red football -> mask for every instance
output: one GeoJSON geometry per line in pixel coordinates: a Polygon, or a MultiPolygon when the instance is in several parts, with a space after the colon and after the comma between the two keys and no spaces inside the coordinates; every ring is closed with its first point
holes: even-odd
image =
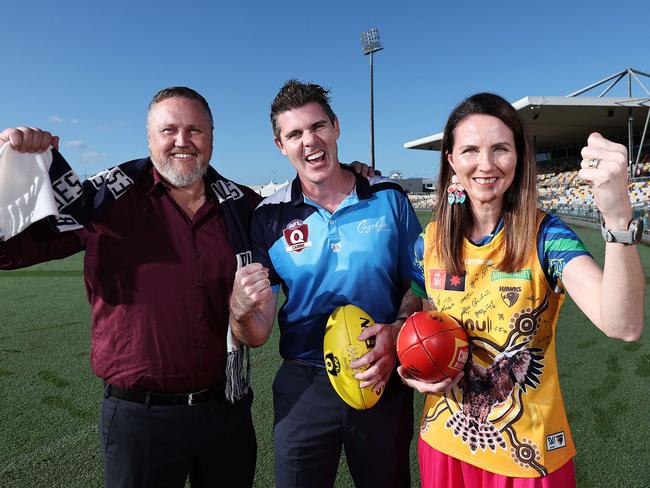
{"type": "Polygon", "coordinates": [[[419,380],[431,382],[438,382],[448,378],[454,378],[463,368],[468,358],[469,352],[468,338],[465,331],[455,319],[443,313],[435,311],[422,311],[411,315],[405,322],[398,336],[397,343],[397,352],[400,363],[407,370],[410,375],[419,380]]]}

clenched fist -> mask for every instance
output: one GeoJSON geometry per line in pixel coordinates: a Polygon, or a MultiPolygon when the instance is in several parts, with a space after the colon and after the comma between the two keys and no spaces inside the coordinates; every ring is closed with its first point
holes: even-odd
{"type": "Polygon", "coordinates": [[[253,263],[240,268],[236,273],[230,303],[231,314],[235,320],[239,320],[257,309],[271,296],[272,292],[270,285],[268,269],[264,267],[259,263],[253,263]]]}
{"type": "Polygon", "coordinates": [[[9,142],[12,148],[20,152],[31,152],[36,153],[45,151],[51,145],[58,149],[59,140],[59,136],[54,136],[49,132],[37,128],[27,127],[18,127],[16,128],[10,128],[6,129],[0,133],[0,145],[9,142]]]}
{"type": "Polygon", "coordinates": [[[607,227],[616,230],[626,230],[632,215],[632,210],[629,198],[628,185],[628,156],[626,147],[608,140],[598,133],[591,133],[587,141],[587,146],[583,147],[581,153],[582,157],[581,168],[579,176],[592,185],[596,205],[602,214],[607,227]]]}

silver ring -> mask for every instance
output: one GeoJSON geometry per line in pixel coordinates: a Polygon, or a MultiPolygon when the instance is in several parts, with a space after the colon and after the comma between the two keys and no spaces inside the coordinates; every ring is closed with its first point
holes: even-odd
{"type": "Polygon", "coordinates": [[[599,159],[594,158],[589,160],[588,165],[589,168],[596,169],[598,166],[601,160],[599,159]]]}

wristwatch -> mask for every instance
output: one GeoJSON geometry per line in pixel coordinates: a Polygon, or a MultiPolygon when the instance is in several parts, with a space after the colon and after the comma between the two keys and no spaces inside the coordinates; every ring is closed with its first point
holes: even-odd
{"type": "Polygon", "coordinates": [[[638,218],[631,220],[628,226],[628,229],[624,231],[616,231],[606,228],[604,221],[601,225],[601,233],[603,238],[606,242],[619,243],[627,245],[638,244],[641,240],[644,227],[643,220],[638,218]]]}

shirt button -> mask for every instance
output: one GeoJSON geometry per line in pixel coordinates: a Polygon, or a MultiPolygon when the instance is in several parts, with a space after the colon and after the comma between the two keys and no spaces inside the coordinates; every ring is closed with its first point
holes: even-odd
{"type": "Polygon", "coordinates": [[[332,219],[330,219],[329,222],[330,225],[333,225],[334,224],[334,220],[332,219]]]}

